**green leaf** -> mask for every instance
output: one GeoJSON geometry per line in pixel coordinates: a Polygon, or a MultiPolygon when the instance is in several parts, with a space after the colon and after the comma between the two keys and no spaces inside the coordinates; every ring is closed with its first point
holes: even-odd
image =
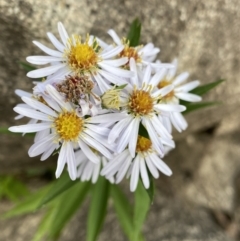
{"type": "Polygon", "coordinates": [[[141,181],[139,181],[138,184],[138,186],[135,192],[135,200],[134,213],[133,222],[134,228],[132,234],[132,241],[139,241],[141,233],[141,230],[147,215],[150,205],[150,200],[148,195],[141,181]]]}
{"type": "Polygon", "coordinates": [[[216,105],[223,104],[220,102],[203,102],[199,103],[195,103],[187,104],[185,106],[187,107],[186,111],[183,112],[184,115],[188,113],[199,109],[208,107],[216,105]]]}
{"type": "Polygon", "coordinates": [[[55,181],[52,186],[48,193],[47,193],[39,204],[40,205],[36,208],[38,209],[42,207],[44,205],[51,201],[59,195],[64,192],[77,183],[79,183],[79,180],[73,181],[70,178],[67,172],[64,172],[60,177],[60,178],[55,181]]]}
{"type": "Polygon", "coordinates": [[[78,182],[78,185],[73,186],[65,192],[60,195],[50,203],[48,203],[48,209],[39,226],[34,236],[33,241],[47,240],[48,239],[54,240],[58,238],[61,232],[70,219],[76,212],[82,204],[89,190],[90,184],[89,182],[78,182]]]}
{"type": "Polygon", "coordinates": [[[89,182],[81,182],[79,180],[77,185],[73,186],[60,196],[59,197],[56,201],[57,203],[55,207],[55,201],[53,202],[54,208],[53,221],[50,228],[48,226],[49,234],[50,238],[54,239],[58,238],[62,230],[67,223],[70,219],[76,212],[82,204],[87,194],[90,189],[91,183],[89,182]]]}
{"type": "Polygon", "coordinates": [[[140,121],[139,131],[139,135],[149,139],[149,135],[148,132],[141,122],[140,121]]]}
{"type": "Polygon", "coordinates": [[[108,180],[102,177],[99,177],[98,182],[94,185],[91,200],[91,202],[88,215],[87,226],[87,236],[86,240],[89,241],[96,241],[98,235],[102,226],[106,213],[107,205],[109,194],[110,184],[108,180]]]}
{"type": "Polygon", "coordinates": [[[130,241],[132,234],[133,227],[132,214],[132,208],[129,202],[124,194],[117,185],[112,185],[111,188],[111,196],[113,199],[113,204],[118,218],[121,226],[124,232],[130,241]]]}
{"type": "Polygon", "coordinates": [[[153,203],[154,196],[155,190],[154,181],[152,176],[149,172],[148,174],[150,181],[150,187],[147,189],[145,189],[149,197],[150,201],[150,203],[153,203]]]}
{"type": "Polygon", "coordinates": [[[140,19],[135,19],[132,23],[130,27],[129,34],[128,32],[127,38],[129,41],[130,46],[134,47],[139,45],[141,32],[141,24],[139,20],[140,19]]]}
{"type": "Polygon", "coordinates": [[[2,218],[8,218],[16,216],[34,212],[37,208],[42,198],[48,191],[50,187],[50,185],[48,185],[36,191],[35,193],[31,194],[23,200],[19,202],[16,206],[9,211],[4,214],[2,218]]]}
{"type": "Polygon", "coordinates": [[[23,68],[24,69],[27,71],[31,71],[36,69],[37,68],[25,62],[21,62],[21,60],[19,63],[23,68]]]}
{"type": "Polygon", "coordinates": [[[225,80],[220,79],[220,80],[215,81],[204,85],[198,87],[192,90],[191,93],[199,95],[202,95],[208,92],[212,89],[214,88],[225,80]]]}
{"type": "Polygon", "coordinates": [[[1,176],[0,179],[0,198],[3,197],[5,197],[13,201],[15,201],[19,199],[21,197],[25,195],[29,194],[29,192],[27,186],[23,184],[23,183],[12,176],[1,176]]]}
{"type": "Polygon", "coordinates": [[[48,232],[51,227],[51,225],[56,221],[52,218],[54,218],[54,208],[50,207],[52,208],[49,208],[45,215],[42,219],[39,225],[37,231],[36,231],[32,241],[36,241],[47,240],[46,236],[47,237],[49,235],[48,232]]]}

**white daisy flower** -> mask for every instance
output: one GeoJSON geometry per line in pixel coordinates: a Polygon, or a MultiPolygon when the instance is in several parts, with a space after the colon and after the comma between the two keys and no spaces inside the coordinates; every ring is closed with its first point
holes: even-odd
{"type": "Polygon", "coordinates": [[[117,46],[124,46],[123,50],[119,53],[119,57],[127,57],[129,62],[124,65],[129,67],[129,63],[130,58],[134,58],[137,65],[139,66],[151,64],[152,67],[156,67],[160,68],[165,67],[165,68],[173,66],[170,64],[157,63],[153,63],[157,55],[160,51],[160,49],[155,47],[154,47],[153,43],[149,43],[144,46],[142,45],[136,46],[138,47],[133,47],[129,45],[129,41],[125,38],[121,39],[119,37],[114,30],[110,29],[108,33],[112,38],[114,42],[117,46]]]}
{"type": "Polygon", "coordinates": [[[53,151],[61,145],[56,172],[56,179],[60,176],[67,162],[70,177],[73,181],[77,177],[76,166],[76,162],[74,152],[74,148],[78,146],[93,163],[98,163],[99,159],[92,149],[93,148],[98,151],[104,156],[108,158],[112,157],[111,152],[105,147],[108,147],[106,137],[109,133],[109,129],[91,123],[91,118],[85,119],[78,116],[73,107],[69,102],[65,102],[64,98],[59,93],[53,86],[47,84],[46,90],[49,95],[49,99],[43,96],[44,103],[30,97],[22,97],[22,100],[33,109],[22,107],[15,107],[14,110],[21,115],[28,117],[42,122],[38,123],[16,126],[10,127],[9,130],[13,132],[21,132],[25,133],[40,132],[35,139],[35,143],[30,148],[28,152],[30,157],[36,156],[43,153],[42,160],[51,155],[53,151]]]}
{"type": "MultiPolygon", "coordinates": [[[[200,82],[197,80],[189,82],[190,83],[183,84],[187,79],[189,77],[189,73],[188,72],[184,72],[177,76],[175,76],[177,69],[177,59],[175,59],[171,64],[175,67],[173,68],[168,70],[165,75],[162,76],[159,80],[157,87],[160,89],[167,86],[171,85],[174,86],[173,90],[163,97],[163,102],[171,104],[179,104],[181,99],[182,100],[190,102],[198,102],[202,100],[201,96],[194,94],[188,92],[192,90],[199,86],[200,82]]],[[[176,113],[169,113],[165,115],[169,116],[162,119],[165,124],[166,128],[171,132],[171,125],[172,125],[180,132],[186,129],[188,125],[185,119],[181,113],[180,113],[174,112],[176,113]]]]}
{"type": "MultiPolygon", "coordinates": [[[[116,142],[117,146],[116,149],[116,153],[120,153],[128,146],[131,156],[134,157],[135,155],[137,139],[139,131],[139,126],[143,125],[148,133],[154,147],[162,157],[164,154],[163,144],[174,147],[174,143],[171,139],[172,137],[158,118],[162,111],[173,112],[180,112],[186,109],[184,106],[178,105],[163,104],[160,102],[162,97],[168,94],[174,87],[170,85],[159,90],[155,87],[163,72],[158,72],[151,78],[151,67],[149,64],[144,74],[143,79],[137,77],[137,70],[135,61],[132,57],[130,60],[130,69],[136,73],[135,78],[131,78],[130,83],[122,91],[124,94],[121,106],[123,106],[121,113],[125,115],[118,123],[114,125],[108,136],[108,142],[112,143],[116,142]]],[[[107,123],[114,122],[103,114],[102,117],[102,122],[104,121],[107,123]]],[[[117,113],[113,113],[113,115],[120,115],[117,113]]]]}
{"type": "MultiPolygon", "coordinates": [[[[94,163],[90,161],[89,160],[82,150],[80,150],[75,152],[76,163],[77,169],[77,178],[80,178],[81,181],[87,181],[91,180],[92,183],[96,183],[99,177],[100,172],[102,167],[103,167],[108,163],[107,159],[98,152],[95,151],[95,153],[99,159],[99,161],[98,163],[94,163]]],[[[112,183],[114,183],[114,179],[113,177],[109,177],[108,180],[112,183]]]]}
{"type": "Polygon", "coordinates": [[[115,184],[121,182],[124,177],[129,173],[130,177],[130,189],[133,193],[135,191],[138,183],[139,177],[140,175],[143,182],[145,188],[148,189],[150,185],[150,182],[148,174],[148,170],[154,178],[158,179],[160,170],[163,173],[168,176],[172,175],[172,171],[170,169],[160,158],[158,152],[154,148],[151,141],[147,138],[138,135],[136,147],[136,156],[132,157],[129,150],[127,149],[113,158],[110,162],[106,164],[106,166],[102,168],[101,175],[108,177],[116,176],[115,184]]]}
{"type": "Polygon", "coordinates": [[[90,75],[94,81],[98,83],[100,89],[104,91],[105,88],[109,86],[109,83],[113,83],[118,85],[127,83],[122,78],[128,78],[134,75],[130,71],[118,68],[128,62],[128,58],[125,57],[121,58],[116,58],[119,53],[123,50],[124,46],[119,46],[108,48],[102,47],[100,42],[92,36],[87,36],[85,41],[83,42],[81,36],[75,35],[69,36],[62,23],[58,22],[58,29],[62,42],[61,42],[51,33],[47,33],[50,40],[57,50],[51,49],[36,41],[32,42],[49,56],[30,56],[26,58],[29,63],[40,65],[51,64],[51,66],[28,72],[27,76],[31,78],[39,78],[48,76],[47,81],[51,81],[51,79],[56,79],[64,77],[68,75],[90,75]]]}

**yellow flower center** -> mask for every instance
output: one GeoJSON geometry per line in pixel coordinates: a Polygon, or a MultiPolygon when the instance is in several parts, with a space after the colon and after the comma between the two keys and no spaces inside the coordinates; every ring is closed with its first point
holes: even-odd
{"type": "Polygon", "coordinates": [[[153,99],[149,93],[148,91],[142,90],[133,90],[133,91],[129,99],[129,103],[128,104],[130,111],[137,115],[146,115],[153,111],[153,99]]]}
{"type": "Polygon", "coordinates": [[[136,150],[136,152],[143,152],[148,151],[151,149],[152,143],[150,139],[149,141],[149,139],[139,135],[138,136],[136,150]]]}
{"type": "Polygon", "coordinates": [[[92,45],[88,44],[89,40],[89,36],[87,36],[86,40],[83,44],[80,36],[73,36],[74,39],[69,39],[68,44],[69,44],[69,48],[66,52],[67,59],[71,69],[78,73],[84,73],[89,72],[94,69],[95,69],[99,60],[97,53],[100,49],[100,47],[97,42],[98,41],[94,40],[92,45]]]}
{"type": "MultiPolygon", "coordinates": [[[[128,59],[133,58],[134,58],[137,63],[140,63],[142,60],[137,51],[137,49],[141,46],[137,47],[133,47],[129,46],[129,41],[128,41],[125,39],[123,39],[122,42],[124,45],[124,49],[119,53],[119,57],[127,57],[128,59]]],[[[125,68],[128,67],[129,61],[124,65],[125,68]]]]}
{"type": "Polygon", "coordinates": [[[56,118],[55,123],[55,127],[57,132],[63,140],[68,141],[76,141],[79,135],[83,128],[83,122],[82,118],[78,117],[75,112],[65,112],[67,113],[63,113],[56,118]]]}
{"type": "MultiPolygon", "coordinates": [[[[160,89],[171,84],[171,81],[163,80],[160,82],[159,83],[157,86],[159,90],[160,89]]],[[[172,91],[168,93],[168,94],[163,97],[163,99],[166,99],[164,100],[168,99],[172,99],[170,98],[174,97],[174,90],[172,90],[172,91]]]]}

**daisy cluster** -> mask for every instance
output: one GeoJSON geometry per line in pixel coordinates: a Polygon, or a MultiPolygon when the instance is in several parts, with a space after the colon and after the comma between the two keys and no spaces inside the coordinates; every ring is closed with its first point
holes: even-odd
{"type": "Polygon", "coordinates": [[[58,23],[59,40],[51,33],[46,33],[55,49],[50,48],[36,41],[32,42],[44,52],[45,56],[27,56],[27,61],[32,64],[49,66],[41,68],[28,72],[27,77],[44,80],[34,82],[33,92],[29,93],[21,90],[16,90],[16,94],[20,96],[24,103],[18,104],[13,110],[19,114],[16,119],[24,117],[30,118],[29,122],[24,125],[10,127],[9,131],[24,133],[36,133],[33,144],[28,151],[30,157],[41,155],[41,160],[44,161],[54,153],[59,152],[56,171],[56,179],[60,176],[66,164],[69,175],[72,180],[79,178],[83,181],[91,180],[94,184],[100,175],[105,176],[111,183],[118,183],[125,177],[130,177],[130,190],[134,192],[140,177],[146,189],[150,186],[149,175],[159,178],[159,171],[169,176],[173,173],[162,159],[167,152],[175,146],[172,136],[172,125],[180,132],[187,128],[187,123],[181,112],[185,111],[186,107],[180,104],[180,100],[191,102],[201,101],[201,97],[188,92],[199,86],[199,81],[184,83],[190,75],[186,72],[175,77],[177,66],[177,59],[170,63],[163,63],[155,60],[160,50],[151,43],[132,47],[126,38],[120,38],[113,29],[108,31],[113,41],[109,44],[95,36],[86,35],[83,39],[79,34],[69,36],[62,23],[58,23]]]}

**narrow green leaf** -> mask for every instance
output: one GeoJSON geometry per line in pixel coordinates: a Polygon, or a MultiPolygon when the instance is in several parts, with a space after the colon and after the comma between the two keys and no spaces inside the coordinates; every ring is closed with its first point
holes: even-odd
{"type": "Polygon", "coordinates": [[[149,139],[149,135],[148,132],[141,122],[140,121],[139,131],[139,135],[143,136],[144,137],[149,139]]]}
{"type": "Polygon", "coordinates": [[[134,213],[133,222],[134,228],[132,234],[132,241],[139,241],[141,233],[141,230],[147,215],[150,205],[150,200],[148,195],[141,181],[139,181],[138,184],[138,186],[135,192],[135,200],[134,213]]]}
{"type": "Polygon", "coordinates": [[[79,181],[78,180],[74,181],[71,180],[67,172],[64,172],[60,177],[60,178],[55,181],[52,186],[48,193],[47,193],[39,204],[40,205],[36,208],[38,209],[42,207],[44,205],[51,201],[59,195],[64,192],[77,183],[79,183],[79,181]]]}
{"type": "Polygon", "coordinates": [[[147,189],[145,189],[149,197],[150,201],[150,203],[153,203],[154,195],[155,191],[155,187],[153,178],[151,174],[149,173],[148,173],[150,181],[150,187],[147,189]]]}
{"type": "Polygon", "coordinates": [[[54,209],[55,208],[51,207],[46,211],[46,213],[42,219],[38,227],[37,231],[36,231],[32,241],[36,241],[47,240],[48,232],[52,225],[54,221],[55,223],[54,216],[54,209]]]}
{"type": "Polygon", "coordinates": [[[24,69],[27,71],[31,71],[36,69],[37,68],[25,62],[19,62],[19,63],[23,68],[24,69]]]}
{"type": "Polygon", "coordinates": [[[15,201],[24,196],[28,194],[29,194],[29,192],[27,186],[23,184],[23,183],[12,176],[1,176],[0,179],[0,197],[3,196],[13,201],[15,201]]]}
{"type": "Polygon", "coordinates": [[[54,239],[58,238],[62,230],[67,223],[70,219],[76,212],[82,204],[87,194],[90,189],[91,183],[89,182],[79,182],[78,180],[78,184],[70,188],[60,196],[56,200],[56,205],[55,203],[55,199],[53,203],[54,207],[53,221],[48,229],[50,238],[54,239]]]}
{"type": "Polygon", "coordinates": [[[129,34],[128,32],[127,39],[129,40],[130,46],[134,47],[139,45],[141,32],[141,24],[139,20],[140,19],[135,19],[132,23],[130,27],[129,34]]]}
{"type": "Polygon", "coordinates": [[[98,182],[94,185],[92,194],[90,207],[89,210],[87,224],[87,236],[86,240],[89,241],[96,241],[97,237],[99,233],[105,218],[109,194],[110,184],[108,180],[102,177],[99,177],[98,182]]]}
{"type": "Polygon", "coordinates": [[[204,85],[198,87],[192,90],[191,93],[199,95],[202,95],[208,92],[212,89],[214,88],[225,80],[220,79],[220,80],[215,81],[204,85]]]}
{"type": "Polygon", "coordinates": [[[31,194],[23,200],[19,202],[16,206],[4,214],[2,218],[8,218],[16,216],[34,212],[37,208],[44,195],[49,191],[50,185],[48,185],[36,191],[35,193],[31,194]]]}
{"type": "Polygon", "coordinates": [[[112,185],[111,188],[111,197],[113,198],[113,202],[116,213],[121,226],[124,232],[130,241],[132,234],[133,227],[132,214],[132,208],[129,202],[124,194],[117,185],[112,185]]]}
{"type": "Polygon", "coordinates": [[[183,112],[184,115],[188,113],[199,109],[208,107],[221,104],[221,102],[203,102],[199,103],[193,103],[185,105],[187,107],[186,111],[183,112]]]}

